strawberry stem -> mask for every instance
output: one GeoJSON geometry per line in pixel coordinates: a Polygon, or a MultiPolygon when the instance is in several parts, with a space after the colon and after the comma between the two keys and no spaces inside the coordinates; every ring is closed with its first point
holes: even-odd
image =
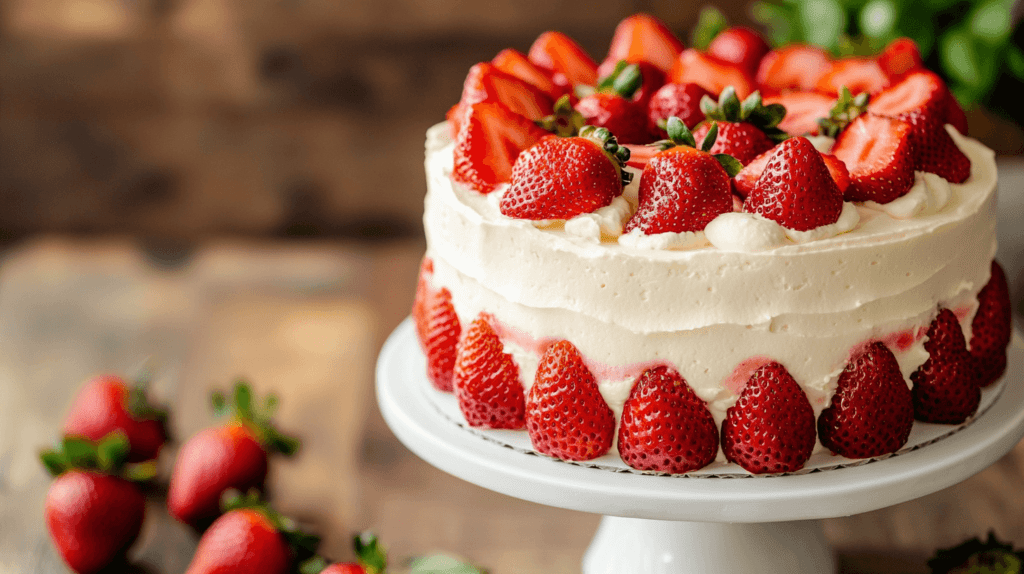
{"type": "Polygon", "coordinates": [[[630,152],[629,148],[619,145],[616,138],[610,131],[603,127],[599,127],[591,125],[585,125],[579,131],[579,137],[586,138],[600,145],[607,155],[612,159],[613,163],[620,174],[622,186],[628,185],[632,180],[633,174],[624,169],[626,163],[630,157],[630,152]]]}
{"type": "Polygon", "coordinates": [[[295,454],[302,444],[297,438],[281,433],[272,422],[272,418],[278,403],[277,397],[272,394],[267,396],[262,405],[258,404],[254,399],[250,385],[245,380],[238,380],[235,385],[230,403],[223,393],[216,391],[210,396],[215,415],[219,417],[230,413],[234,419],[250,428],[268,451],[276,451],[288,456],[295,454]]]}
{"type": "Polygon", "coordinates": [[[55,477],[72,470],[90,470],[113,476],[118,476],[134,482],[145,482],[153,479],[156,474],[155,462],[132,464],[126,463],[130,449],[129,441],[123,431],[118,430],[110,433],[98,441],[75,437],[65,437],[57,448],[40,451],[40,460],[51,475],[55,477]]]}
{"type": "Polygon", "coordinates": [[[783,120],[786,114],[786,108],[780,104],[764,105],[760,91],[754,92],[741,102],[732,86],[727,86],[720,95],[717,103],[709,96],[705,95],[700,102],[700,107],[707,120],[711,120],[734,123],[745,122],[753,125],[765,133],[768,138],[777,143],[786,139],[790,136],[778,128],[779,123],[783,120]]]}
{"type": "Polygon", "coordinates": [[[585,120],[581,113],[575,110],[572,106],[569,95],[564,95],[556,101],[553,110],[553,114],[546,116],[535,121],[534,123],[543,129],[552,133],[560,137],[569,137],[576,136],[585,123],[585,120]]]}
{"type": "Polygon", "coordinates": [[[820,134],[835,138],[860,115],[866,111],[869,100],[869,95],[863,92],[854,97],[848,88],[844,86],[837,101],[831,109],[828,118],[822,118],[818,120],[820,134]]]}
{"type": "Polygon", "coordinates": [[[600,80],[597,87],[599,92],[604,92],[613,93],[627,99],[631,99],[642,85],[643,81],[642,73],[637,65],[628,63],[624,60],[619,60],[610,74],[600,80]]]}

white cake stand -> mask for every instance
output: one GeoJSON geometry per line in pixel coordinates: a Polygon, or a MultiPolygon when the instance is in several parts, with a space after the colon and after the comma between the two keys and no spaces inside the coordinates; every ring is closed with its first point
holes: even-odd
{"type": "Polygon", "coordinates": [[[1024,386],[1019,381],[1024,365],[1024,346],[1018,336],[1011,346],[1007,379],[999,399],[965,428],[922,448],[865,464],[802,474],[770,477],[712,478],[647,475],[563,462],[524,451],[497,440],[459,425],[424,397],[430,390],[412,323],[408,319],[394,331],[382,349],[377,366],[377,398],[384,417],[396,436],[423,460],[459,478],[500,493],[546,505],[605,515],[583,561],[583,574],[721,574],[743,572],[802,574],[834,572],[834,560],[817,519],[852,515],[898,504],[954,485],[979,472],[1007,453],[1024,435],[1024,386]]]}

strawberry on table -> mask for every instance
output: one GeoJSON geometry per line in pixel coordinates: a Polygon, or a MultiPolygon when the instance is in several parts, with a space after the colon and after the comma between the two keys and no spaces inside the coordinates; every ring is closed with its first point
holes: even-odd
{"type": "Polygon", "coordinates": [[[837,101],[835,97],[811,91],[792,91],[773,96],[765,97],[763,102],[767,105],[780,104],[786,109],[786,115],[777,127],[790,135],[817,135],[819,131],[819,121],[828,118],[831,110],[837,101]]]}
{"type": "Polygon", "coordinates": [[[608,75],[616,66],[619,61],[634,63],[647,62],[666,74],[670,71],[678,55],[683,49],[683,44],[668,28],[663,22],[648,14],[638,13],[623,19],[616,27],[607,56],[599,68],[599,75],[608,75]]]}
{"type": "Polygon", "coordinates": [[[653,95],[648,104],[648,119],[647,126],[650,136],[656,139],[667,139],[667,132],[663,127],[659,126],[659,122],[665,122],[671,117],[676,116],[691,130],[705,118],[704,114],[700,107],[700,103],[704,96],[718,98],[696,83],[671,83],[663,86],[653,95]]]}
{"type": "Polygon", "coordinates": [[[550,71],[553,75],[553,79],[557,85],[572,87],[584,85],[589,86],[596,85],[598,77],[597,65],[587,53],[574,41],[564,34],[554,31],[549,31],[541,34],[534,42],[528,52],[528,59],[539,67],[550,71]]]}
{"type": "Polygon", "coordinates": [[[569,92],[567,86],[558,86],[551,77],[550,72],[543,69],[532,62],[523,54],[517,50],[510,48],[501,51],[491,60],[491,64],[501,71],[516,77],[532,85],[543,92],[554,101],[569,92]]]}
{"type": "Polygon", "coordinates": [[[166,439],[166,412],[150,404],[146,393],[146,381],[140,380],[130,386],[121,378],[113,375],[102,375],[90,379],[79,391],[64,422],[63,432],[65,436],[83,438],[94,441],[98,441],[112,432],[123,431],[131,446],[128,462],[139,462],[156,458],[166,439]]]}
{"type": "Polygon", "coordinates": [[[888,86],[890,81],[876,60],[871,58],[845,58],[831,62],[827,72],[818,79],[815,85],[815,90],[828,95],[838,96],[844,88],[856,94],[863,93],[874,94],[879,92],[888,86]]]}
{"type": "Polygon", "coordinates": [[[353,540],[354,551],[358,562],[330,562],[321,556],[315,556],[303,562],[299,568],[299,574],[383,574],[387,568],[387,557],[385,549],[380,544],[377,536],[370,532],[364,532],[355,536],[353,540]]]}
{"type": "Polygon", "coordinates": [[[680,54],[668,76],[668,81],[672,83],[695,83],[703,87],[713,94],[720,94],[730,85],[741,98],[745,98],[756,89],[751,74],[740,65],[722,60],[712,55],[704,53],[694,49],[687,49],[680,54]]]}
{"type": "Polygon", "coordinates": [[[707,48],[707,53],[724,61],[741,66],[751,75],[755,74],[761,60],[770,50],[769,46],[757,32],[749,28],[743,27],[730,27],[718,34],[710,43],[707,48]]]}
{"type": "Polygon", "coordinates": [[[913,399],[895,356],[884,344],[876,341],[865,346],[853,355],[840,376],[830,406],[823,410],[818,420],[818,434],[821,444],[835,453],[850,458],[868,458],[898,451],[907,441],[914,421],[913,399]]]}
{"type": "Polygon", "coordinates": [[[837,222],[843,207],[843,196],[820,154],[806,138],[794,137],[785,141],[774,149],[762,174],[744,202],[744,211],[761,215],[793,230],[805,231],[837,222]]]}
{"type": "Polygon", "coordinates": [[[722,446],[726,458],[754,474],[791,472],[801,469],[810,456],[815,443],[815,422],[813,410],[804,392],[785,368],[777,362],[772,362],[759,368],[749,379],[736,404],[728,409],[722,428],[722,446]]]}
{"type": "Polygon", "coordinates": [[[970,353],[976,380],[979,386],[984,387],[992,384],[1004,374],[1007,364],[1007,347],[1011,339],[1012,327],[1011,305],[1007,279],[1001,266],[993,259],[990,278],[978,295],[978,309],[972,321],[972,336],[970,342],[970,353]]]}
{"type": "Polygon", "coordinates": [[[453,380],[454,391],[461,410],[469,426],[508,429],[521,429],[525,427],[525,398],[518,367],[510,354],[504,352],[504,347],[491,325],[492,317],[482,313],[473,322],[458,345],[453,380]]]}
{"type": "Polygon", "coordinates": [[[611,446],[615,424],[614,415],[603,399],[593,375],[585,365],[579,352],[571,342],[563,340],[549,346],[542,355],[534,384],[529,391],[526,416],[527,429],[533,446],[538,452],[561,459],[578,461],[594,459],[605,454],[611,446]]]}
{"type": "Polygon", "coordinates": [[[682,377],[672,369],[663,366],[646,370],[640,376],[624,405],[618,436],[618,450],[624,462],[633,468],[679,474],[699,469],[713,462],[718,451],[719,437],[717,426],[706,405],[693,391],[682,377]]]}
{"type": "MultiPolygon", "coordinates": [[[[708,97],[701,100],[701,108],[707,119],[718,122],[718,137],[709,151],[713,153],[723,153],[733,156],[744,165],[789,136],[777,127],[786,115],[786,108],[776,104],[764,105],[759,92],[754,92],[741,102],[735,90],[730,86],[723,90],[717,103],[708,97]]],[[[706,121],[694,133],[697,142],[702,142],[711,126],[706,121]]]]}
{"type": "Polygon", "coordinates": [[[574,108],[580,113],[587,124],[605,128],[615,135],[617,141],[624,143],[643,143],[648,141],[646,107],[646,103],[634,100],[634,96],[644,81],[639,65],[620,62],[609,76],[602,78],[595,92],[580,99],[574,108]]]}
{"type": "Polygon", "coordinates": [[[867,113],[857,117],[838,136],[832,151],[848,168],[851,182],[843,197],[849,201],[874,201],[880,203],[887,203],[906,194],[914,184],[915,150],[911,134],[911,125],[901,120],[867,113]]]}
{"type": "Polygon", "coordinates": [[[829,71],[830,59],[827,53],[819,47],[799,44],[792,44],[771,51],[762,58],[756,76],[756,85],[768,95],[792,90],[808,91],[813,90],[822,76],[829,71]]]}
{"type": "Polygon", "coordinates": [[[531,120],[535,120],[551,113],[554,101],[550,96],[533,85],[511,74],[504,72],[491,63],[478,63],[470,68],[464,83],[462,95],[458,104],[448,112],[447,117],[451,125],[453,135],[457,135],[468,112],[468,108],[474,104],[487,102],[503,104],[512,113],[521,115],[531,120]]]}
{"type": "Polygon", "coordinates": [[[500,103],[480,103],[469,106],[462,126],[455,139],[453,180],[483,194],[489,193],[502,183],[508,182],[512,174],[512,167],[520,153],[549,134],[529,119],[513,112],[500,103]]]}
{"type": "Polygon", "coordinates": [[[513,168],[511,185],[500,201],[500,212],[506,216],[530,220],[553,219],[568,219],[610,204],[613,199],[621,194],[623,186],[630,181],[631,174],[622,168],[629,156],[629,150],[619,146],[615,137],[607,129],[585,125],[575,137],[548,136],[520,155],[513,168]]]}
{"type": "Polygon", "coordinates": [[[911,375],[915,415],[916,420],[933,423],[956,424],[964,422],[976,412],[980,402],[980,388],[971,369],[971,360],[960,324],[952,311],[942,308],[927,330],[924,346],[930,357],[911,375]]]}

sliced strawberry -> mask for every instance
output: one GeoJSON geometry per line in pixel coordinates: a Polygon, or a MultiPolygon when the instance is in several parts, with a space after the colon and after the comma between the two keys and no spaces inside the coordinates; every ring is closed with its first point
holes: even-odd
{"type": "Polygon", "coordinates": [[[875,201],[879,203],[887,203],[906,194],[914,184],[915,152],[911,137],[911,124],[900,120],[867,113],[857,117],[838,137],[831,152],[848,167],[851,182],[843,197],[849,201],[875,201]]]}
{"type": "Polygon", "coordinates": [[[412,315],[417,334],[418,340],[421,344],[421,348],[425,348],[425,335],[427,323],[426,314],[426,304],[433,291],[430,284],[433,273],[433,261],[425,255],[422,260],[419,271],[412,311],[412,315]]]}
{"type": "Polygon", "coordinates": [[[458,345],[453,378],[453,388],[461,410],[469,426],[502,429],[525,429],[525,401],[523,387],[519,377],[519,370],[511,355],[504,352],[503,344],[490,324],[491,318],[482,312],[473,322],[458,345]]]}
{"type": "Polygon", "coordinates": [[[718,450],[719,438],[717,426],[706,405],[679,374],[667,367],[661,366],[644,371],[633,387],[624,405],[618,435],[618,449],[623,462],[636,469],[681,474],[702,468],[714,461],[718,450]]]}
{"type": "Polygon", "coordinates": [[[761,59],[769,52],[770,48],[763,38],[754,30],[744,27],[731,27],[716,35],[707,47],[707,53],[724,61],[739,65],[752,75],[756,73],[761,59]]]}
{"type": "Polygon", "coordinates": [[[443,287],[428,298],[425,307],[425,325],[423,341],[423,348],[426,356],[428,377],[435,388],[445,392],[453,392],[452,381],[456,355],[456,349],[461,333],[461,326],[452,304],[450,291],[443,287]]]}
{"type": "Polygon", "coordinates": [[[627,166],[642,170],[653,157],[659,152],[659,148],[648,145],[624,145],[630,152],[630,156],[626,163],[627,166]]]}
{"type": "Polygon", "coordinates": [[[869,458],[897,451],[907,442],[914,420],[914,411],[912,395],[893,353],[881,342],[873,342],[854,353],[840,376],[830,406],[823,410],[818,420],[818,435],[822,445],[839,455],[851,458],[869,458]]]}
{"type": "Polygon", "coordinates": [[[809,457],[815,443],[815,422],[813,410],[803,391],[785,368],[777,362],[772,362],[756,370],[748,381],[736,404],[728,409],[722,428],[722,446],[726,458],[754,474],[791,472],[801,469],[809,457]]]}
{"type": "Polygon", "coordinates": [[[970,351],[976,382],[983,387],[992,384],[1004,374],[1007,364],[1007,347],[1010,341],[1012,329],[1011,304],[1007,279],[1002,267],[994,260],[991,266],[991,278],[978,294],[978,309],[972,321],[972,335],[970,343],[970,351]]]}
{"type": "Polygon", "coordinates": [[[917,111],[924,111],[931,115],[936,115],[945,120],[945,101],[947,90],[941,79],[935,74],[926,70],[919,70],[908,74],[901,80],[872,98],[868,104],[868,111],[880,115],[895,117],[899,117],[907,113],[917,111]]]}
{"type": "Polygon", "coordinates": [[[526,405],[526,425],[532,443],[537,452],[565,460],[589,460],[602,456],[610,449],[614,433],[615,422],[613,413],[604,400],[593,375],[585,365],[577,348],[570,341],[562,340],[548,347],[542,355],[534,384],[530,389],[526,405]]]}
{"type": "Polygon", "coordinates": [[[607,56],[599,70],[599,75],[603,76],[609,74],[619,61],[624,60],[630,63],[647,62],[667,74],[671,69],[677,56],[683,49],[683,44],[660,20],[648,14],[638,13],[625,18],[616,27],[607,56]]]}
{"type": "Polygon", "coordinates": [[[925,67],[917,44],[910,38],[902,37],[894,40],[878,55],[877,60],[879,65],[885,74],[893,81],[898,80],[907,73],[925,67]]]}
{"type": "Polygon", "coordinates": [[[448,112],[447,118],[452,125],[452,133],[457,135],[470,105],[486,102],[496,102],[504,105],[511,111],[532,120],[539,119],[551,113],[553,109],[554,100],[540,89],[517,77],[502,71],[490,63],[479,63],[472,67],[466,77],[460,102],[448,112]]]}
{"type": "Polygon", "coordinates": [[[554,31],[543,32],[534,42],[528,53],[528,59],[536,65],[553,72],[553,79],[556,84],[572,87],[582,85],[592,86],[596,85],[598,77],[597,66],[591,57],[574,41],[564,34],[554,31]]]}
{"type": "Polygon", "coordinates": [[[517,50],[509,48],[500,52],[492,59],[491,64],[501,71],[516,77],[534,86],[543,92],[554,101],[569,91],[566,87],[556,85],[549,73],[532,62],[523,54],[517,50]]]}
{"type": "Polygon", "coordinates": [[[667,138],[667,132],[656,124],[660,121],[666,120],[671,116],[679,117],[688,128],[692,129],[699,123],[704,120],[704,114],[700,108],[700,101],[705,96],[717,98],[717,94],[712,94],[698,84],[693,83],[677,84],[665,84],[653,96],[648,105],[648,131],[654,139],[662,139],[667,138]]]}
{"type": "Polygon", "coordinates": [[[668,81],[674,83],[695,83],[701,86],[713,94],[720,94],[727,86],[732,86],[739,97],[743,99],[754,91],[754,83],[752,77],[742,66],[721,60],[717,57],[702,53],[694,49],[687,49],[680,54],[668,76],[668,81]]]}
{"type": "Polygon", "coordinates": [[[840,194],[845,194],[851,183],[851,176],[845,163],[840,160],[835,156],[831,154],[821,154],[827,168],[829,172],[836,184],[840,194]]]}
{"type": "Polygon", "coordinates": [[[468,107],[464,123],[456,138],[454,156],[453,180],[480,193],[490,193],[498,185],[510,180],[514,163],[521,152],[549,134],[527,118],[513,112],[500,103],[479,103],[468,107]]]}
{"type": "Polygon", "coordinates": [[[971,360],[960,324],[952,311],[942,308],[927,330],[924,346],[930,357],[912,375],[915,418],[924,422],[948,424],[957,424],[965,421],[975,413],[980,403],[980,391],[971,368],[971,360]]]}
{"type": "MultiPolygon", "coordinates": [[[[775,149],[773,148],[763,153],[747,164],[743,168],[733,179],[734,192],[742,198],[746,198],[756,185],[775,149]]],[[[840,193],[844,193],[850,184],[850,176],[844,163],[831,154],[820,154],[840,193]]]]}
{"type": "Polygon", "coordinates": [[[776,147],[755,186],[744,202],[744,211],[758,214],[793,230],[805,231],[837,222],[842,211],[843,198],[820,154],[806,138],[794,136],[776,147]]]}
{"type": "Polygon", "coordinates": [[[786,115],[777,127],[790,135],[817,135],[819,131],[818,120],[829,117],[829,113],[836,101],[835,97],[816,92],[800,91],[794,91],[764,98],[764,104],[782,104],[786,109],[786,115]]]}
{"type": "Polygon", "coordinates": [[[792,90],[812,91],[819,80],[830,68],[830,58],[824,50],[815,46],[794,44],[768,52],[760,62],[756,76],[756,83],[767,95],[792,90]]]}
{"type": "Polygon", "coordinates": [[[837,96],[845,86],[853,94],[867,93],[872,94],[879,92],[888,86],[890,82],[889,78],[883,71],[876,60],[869,58],[844,58],[831,63],[829,69],[818,80],[815,84],[815,89],[820,92],[831,95],[837,96]]]}

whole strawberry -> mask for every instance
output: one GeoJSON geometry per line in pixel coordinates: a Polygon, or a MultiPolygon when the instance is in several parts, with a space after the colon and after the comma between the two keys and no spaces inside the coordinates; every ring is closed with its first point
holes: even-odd
{"type": "Polygon", "coordinates": [[[512,429],[522,429],[525,425],[525,401],[523,387],[519,377],[519,369],[510,354],[504,352],[504,347],[491,325],[492,318],[482,312],[470,326],[458,346],[453,381],[454,392],[466,421],[473,427],[512,429]]]}
{"type": "Polygon", "coordinates": [[[511,184],[500,201],[500,212],[506,216],[530,220],[553,219],[567,219],[609,205],[614,198],[621,194],[623,186],[629,182],[631,174],[622,168],[629,155],[628,149],[619,146],[615,137],[607,129],[584,125],[577,137],[564,137],[548,136],[521,154],[513,167],[511,184]]]}
{"type": "Polygon", "coordinates": [[[123,431],[131,446],[128,462],[139,462],[156,458],[166,439],[165,422],[167,413],[150,405],[146,395],[146,383],[142,380],[130,386],[121,378],[113,375],[102,375],[90,379],[79,391],[73,402],[64,424],[64,436],[83,438],[94,441],[98,441],[112,432],[123,431]]]}
{"type": "Polygon", "coordinates": [[[445,286],[438,290],[429,292],[423,304],[418,332],[421,346],[426,356],[428,378],[435,389],[445,392],[453,392],[452,380],[458,342],[461,336],[462,328],[452,302],[451,293],[445,286]]]}
{"type": "Polygon", "coordinates": [[[663,86],[655,92],[648,105],[648,132],[656,139],[664,139],[669,138],[667,132],[659,122],[667,122],[668,118],[676,116],[691,130],[705,118],[704,114],[699,105],[704,96],[712,96],[707,90],[695,83],[680,84],[672,83],[663,86]]]}
{"type": "Polygon", "coordinates": [[[801,469],[810,456],[815,443],[815,422],[813,410],[803,391],[785,368],[777,362],[772,362],[759,368],[749,379],[736,404],[728,409],[722,429],[722,446],[726,458],[754,474],[792,472],[801,469]]]}
{"type": "Polygon", "coordinates": [[[170,479],[167,503],[170,514],[179,521],[200,529],[218,515],[221,496],[228,489],[246,490],[262,488],[267,474],[268,453],[279,452],[287,456],[294,454],[300,445],[296,439],[280,434],[272,424],[271,418],[276,405],[276,397],[269,396],[263,405],[255,405],[249,385],[240,381],[235,387],[231,406],[219,392],[213,395],[214,408],[219,415],[232,411],[232,421],[200,431],[181,446],[170,479]]]}
{"type": "Polygon", "coordinates": [[[913,399],[894,355],[883,343],[874,342],[855,352],[841,374],[830,406],[823,410],[818,420],[818,434],[821,444],[835,453],[850,458],[869,458],[897,451],[907,442],[914,420],[913,399]]]}
{"type": "MultiPolygon", "coordinates": [[[[702,98],[700,106],[706,118],[718,123],[718,137],[709,149],[710,153],[723,153],[735,157],[741,164],[745,165],[761,154],[789,136],[777,127],[786,115],[786,109],[779,104],[763,105],[760,93],[755,91],[740,103],[735,90],[730,86],[723,90],[717,103],[709,97],[702,98]]],[[[693,133],[698,143],[702,142],[710,129],[710,123],[706,122],[693,133]]]]}
{"type": "Polygon", "coordinates": [[[534,384],[530,390],[526,405],[526,425],[532,444],[538,452],[565,460],[590,460],[604,455],[610,448],[614,434],[615,421],[613,414],[600,393],[594,376],[585,365],[579,352],[571,342],[563,340],[549,346],[542,355],[534,384]]]}
{"type": "Polygon", "coordinates": [[[680,375],[667,367],[657,367],[643,372],[631,391],[624,406],[618,436],[618,448],[623,461],[633,468],[679,474],[699,469],[713,462],[718,450],[719,436],[717,426],[706,405],[693,391],[680,375]]]}
{"type": "MultiPolygon", "coordinates": [[[[617,141],[624,144],[641,143],[648,141],[646,99],[640,102],[633,98],[645,82],[639,65],[621,61],[609,76],[601,79],[595,92],[580,99],[575,108],[583,117],[587,124],[605,128],[616,136],[617,141]]],[[[647,98],[657,89],[648,82],[647,98]]],[[[649,69],[648,74],[654,74],[649,69]]]]}
{"type": "Polygon", "coordinates": [[[752,75],[756,72],[761,59],[769,52],[770,48],[763,38],[754,30],[744,27],[731,27],[716,35],[706,49],[709,54],[727,62],[741,66],[752,75]]]}
{"type": "Polygon", "coordinates": [[[45,519],[52,540],[58,552],[70,568],[80,574],[92,574],[113,563],[121,561],[138,536],[145,515],[145,502],[142,493],[132,481],[151,479],[155,469],[150,465],[124,466],[130,447],[123,433],[117,432],[96,443],[84,439],[65,438],[60,450],[46,451],[40,455],[46,467],[56,478],[49,488],[45,502],[45,519]]]}
{"type": "Polygon", "coordinates": [[[948,424],[958,424],[965,421],[975,413],[980,403],[980,389],[971,370],[971,360],[960,324],[952,311],[942,308],[927,330],[924,346],[930,357],[912,375],[915,418],[924,422],[948,424]]]}
{"type": "Polygon", "coordinates": [[[387,568],[387,557],[385,549],[381,546],[377,537],[372,533],[367,531],[356,535],[353,540],[354,551],[358,562],[330,562],[321,556],[315,556],[302,563],[299,568],[299,574],[383,574],[387,568]]]}
{"type": "Polygon", "coordinates": [[[843,197],[821,155],[805,137],[795,137],[787,140],[775,148],[754,188],[746,198],[743,208],[745,212],[758,214],[774,221],[785,227],[799,231],[805,231],[834,223],[838,220],[843,208],[843,197]]]}
{"type": "Polygon", "coordinates": [[[980,387],[991,385],[1004,374],[1007,364],[1007,347],[1010,341],[1012,329],[1011,305],[1007,279],[1001,266],[994,259],[991,265],[990,279],[978,294],[978,309],[972,321],[972,335],[970,343],[970,351],[975,378],[980,387]]]}

